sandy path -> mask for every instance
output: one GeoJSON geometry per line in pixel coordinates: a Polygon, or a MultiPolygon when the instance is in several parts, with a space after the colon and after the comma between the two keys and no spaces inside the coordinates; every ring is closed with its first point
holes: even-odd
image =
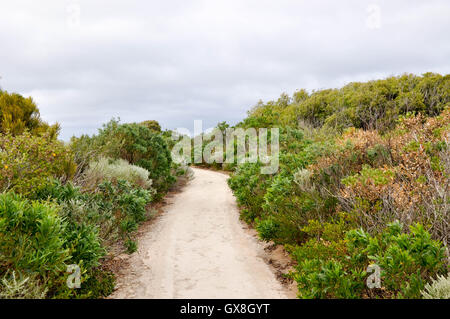
{"type": "Polygon", "coordinates": [[[238,218],[239,214],[233,195],[226,182],[227,176],[220,173],[194,168],[195,177],[180,193],[171,198],[164,212],[139,241],[139,250],[128,259],[129,265],[118,279],[117,290],[113,293],[112,298],[288,298],[288,291],[279,283],[269,265],[262,260],[262,245],[244,230],[243,225],[238,218]]]}

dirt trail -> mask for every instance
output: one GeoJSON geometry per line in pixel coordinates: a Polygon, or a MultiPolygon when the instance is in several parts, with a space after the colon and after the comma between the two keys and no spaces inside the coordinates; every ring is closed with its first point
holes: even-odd
{"type": "Polygon", "coordinates": [[[127,261],[128,265],[119,276],[116,290],[110,298],[288,298],[293,296],[277,279],[270,266],[265,263],[262,257],[264,253],[263,245],[247,232],[238,218],[239,214],[233,195],[226,182],[228,177],[224,174],[200,169],[194,169],[195,177],[181,192],[170,198],[164,213],[153,223],[139,240],[139,249],[127,261]]]}

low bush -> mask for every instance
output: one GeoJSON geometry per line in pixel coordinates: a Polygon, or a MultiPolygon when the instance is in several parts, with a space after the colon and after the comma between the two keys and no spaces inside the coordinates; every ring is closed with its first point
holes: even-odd
{"type": "Polygon", "coordinates": [[[67,225],[62,217],[58,216],[58,207],[53,204],[33,202],[12,193],[0,194],[0,252],[0,276],[2,280],[1,294],[5,296],[12,296],[28,298],[39,298],[46,295],[53,296],[64,294],[68,296],[74,294],[65,287],[65,274],[67,265],[74,261],[72,254],[80,251],[80,246],[71,238],[67,237],[67,225]],[[20,278],[15,278],[18,273],[20,278]]]}
{"type": "Polygon", "coordinates": [[[448,277],[441,276],[443,275],[438,275],[436,279],[431,279],[431,283],[427,283],[424,290],[422,291],[422,295],[424,299],[450,299],[450,274],[446,276],[448,277]]]}
{"type": "Polygon", "coordinates": [[[89,189],[95,189],[101,182],[105,181],[116,182],[119,180],[125,180],[135,186],[147,189],[151,189],[152,182],[149,178],[149,172],[143,168],[129,164],[126,160],[120,159],[114,160],[102,157],[97,161],[93,161],[89,164],[89,168],[85,172],[83,178],[83,184],[89,189]]]}
{"type": "MultiPolygon", "coordinates": [[[[134,233],[140,223],[148,217],[147,206],[152,200],[152,192],[135,186],[124,180],[119,180],[114,183],[107,181],[100,183],[94,191],[87,192],[70,183],[62,184],[58,181],[54,181],[37,194],[37,198],[42,201],[52,202],[57,208],[58,214],[66,223],[64,235],[71,253],[70,264],[76,264],[86,271],[82,283],[82,289],[76,292],[76,297],[97,297],[103,292],[111,291],[115,279],[105,270],[99,271],[101,260],[113,244],[121,241],[129,252],[133,252],[129,247],[134,233]]],[[[66,297],[70,297],[65,289],[53,293],[66,297]]]]}
{"type": "MultiPolygon", "coordinates": [[[[67,253],[66,260],[60,265],[65,269],[66,265],[73,264],[80,266],[82,273],[82,289],[71,290],[67,288],[61,278],[61,274],[54,279],[45,281],[45,287],[49,288],[48,296],[52,296],[60,298],[95,298],[106,296],[113,291],[114,284],[114,275],[107,270],[101,268],[101,261],[112,245],[121,240],[130,254],[136,249],[136,243],[131,239],[139,224],[147,218],[147,205],[152,199],[152,192],[135,186],[124,180],[119,180],[114,183],[107,181],[100,183],[94,192],[87,192],[70,183],[63,184],[55,180],[36,194],[36,198],[40,200],[44,206],[54,207],[53,215],[58,219],[57,224],[62,227],[60,237],[63,247],[67,253]]],[[[23,265],[19,265],[15,268],[19,271],[24,271],[23,265]]],[[[39,248],[39,252],[46,253],[45,249],[39,248]]],[[[17,207],[12,207],[11,212],[17,211],[17,207]]],[[[48,270],[41,272],[47,274],[48,270]]],[[[39,224],[36,220],[34,223],[39,224]]]]}
{"type": "MultiPolygon", "coordinates": [[[[52,200],[58,202],[61,208],[61,214],[76,227],[84,227],[96,229],[103,245],[107,247],[113,243],[120,239],[128,239],[132,232],[136,230],[138,224],[145,220],[147,215],[146,207],[153,199],[152,192],[132,185],[128,182],[123,180],[119,180],[115,183],[107,181],[100,183],[94,192],[82,192],[81,188],[74,186],[70,183],[63,185],[56,181],[45,189],[39,193],[39,198],[45,200],[52,200]]],[[[83,229],[78,229],[75,234],[81,231],[83,229]]]]}
{"type": "Polygon", "coordinates": [[[65,271],[65,262],[70,259],[70,251],[66,245],[65,232],[66,224],[58,214],[58,210],[57,206],[36,202],[31,202],[16,194],[8,193],[6,194],[0,194],[0,249],[1,253],[0,260],[1,269],[20,269],[31,273],[48,274],[56,274],[65,271]]]}
{"type": "Polygon", "coordinates": [[[45,298],[47,293],[47,289],[39,280],[36,275],[26,276],[21,275],[13,271],[7,271],[4,275],[2,279],[0,279],[0,299],[41,299],[45,298]]]}
{"type": "Polygon", "coordinates": [[[257,218],[255,221],[255,227],[258,232],[259,236],[262,240],[267,241],[273,240],[276,238],[279,231],[280,226],[274,218],[268,217],[270,218],[262,219],[262,220],[257,218]]]}
{"type": "Polygon", "coordinates": [[[380,234],[373,236],[361,229],[345,230],[349,226],[344,224],[334,225],[329,223],[322,226],[309,227],[304,230],[317,237],[308,241],[304,245],[293,248],[293,254],[298,262],[297,271],[294,276],[298,284],[300,298],[362,298],[366,297],[401,298],[419,298],[429,277],[448,272],[443,245],[437,241],[432,240],[430,234],[419,224],[410,227],[410,233],[402,232],[403,227],[398,221],[388,225],[386,229],[380,234]],[[381,288],[370,289],[366,284],[368,266],[374,263],[381,268],[381,288]],[[330,227],[335,230],[330,233],[330,227]]]}
{"type": "Polygon", "coordinates": [[[234,191],[238,204],[244,208],[242,215],[243,219],[251,223],[256,218],[261,216],[262,211],[261,207],[264,202],[264,194],[269,181],[268,176],[262,175],[260,173],[261,164],[256,163],[246,163],[237,168],[235,174],[228,181],[230,188],[234,191]]]}

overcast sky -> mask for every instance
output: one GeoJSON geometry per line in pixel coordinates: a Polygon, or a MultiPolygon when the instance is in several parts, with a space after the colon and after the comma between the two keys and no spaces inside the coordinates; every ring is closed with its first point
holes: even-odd
{"type": "Polygon", "coordinates": [[[260,100],[276,99],[282,92],[293,93],[296,89],[305,88],[309,90],[341,86],[352,81],[364,81],[408,72],[419,74],[429,71],[450,74],[450,0],[406,1],[320,1],[210,0],[200,1],[178,0],[153,1],[45,0],[36,1],[0,0],[0,86],[5,90],[33,97],[38,105],[43,119],[51,123],[58,121],[62,126],[61,138],[67,140],[71,135],[91,134],[112,117],[120,117],[123,123],[153,119],[158,120],[164,128],[173,129],[183,127],[193,130],[193,120],[202,119],[206,128],[224,120],[233,124],[245,117],[246,111],[260,100]]]}

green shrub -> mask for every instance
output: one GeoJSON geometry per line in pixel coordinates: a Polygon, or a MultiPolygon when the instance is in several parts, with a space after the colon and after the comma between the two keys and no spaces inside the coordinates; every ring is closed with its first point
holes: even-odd
{"type": "Polygon", "coordinates": [[[65,271],[65,262],[70,259],[70,251],[65,245],[65,229],[66,225],[62,218],[58,215],[58,209],[56,206],[37,202],[32,202],[17,195],[10,193],[0,194],[0,252],[1,250],[0,261],[1,269],[17,269],[33,273],[38,273],[42,275],[48,272],[56,274],[65,271]]]}
{"type": "Polygon", "coordinates": [[[297,281],[300,287],[301,294],[301,298],[340,298],[351,299],[360,298],[361,296],[359,292],[364,288],[364,280],[366,273],[360,269],[357,269],[351,272],[346,271],[342,263],[333,259],[326,261],[315,259],[309,259],[301,262],[302,270],[304,274],[296,276],[297,281]]]}
{"type": "Polygon", "coordinates": [[[94,188],[103,181],[117,182],[119,180],[125,180],[136,186],[148,189],[151,189],[152,182],[149,178],[149,173],[146,169],[129,164],[126,160],[121,159],[113,160],[102,157],[97,161],[93,161],[89,164],[89,168],[85,171],[83,181],[85,185],[88,185],[88,188],[94,188]]]}
{"type": "Polygon", "coordinates": [[[274,213],[277,213],[281,211],[281,207],[285,205],[290,205],[293,209],[293,203],[290,201],[287,202],[286,199],[290,197],[294,192],[295,185],[291,177],[288,177],[283,174],[277,174],[272,180],[270,187],[268,187],[264,196],[265,203],[263,207],[266,211],[270,211],[274,213]]]}
{"type": "MultiPolygon", "coordinates": [[[[4,280],[3,294],[12,294],[23,295],[27,297],[40,296],[46,293],[48,297],[63,296],[67,297],[74,296],[77,292],[66,288],[66,268],[68,264],[77,262],[81,268],[86,269],[80,257],[86,256],[83,252],[87,247],[82,245],[84,234],[77,234],[76,239],[67,236],[71,232],[66,222],[58,214],[58,206],[54,204],[28,200],[18,195],[12,193],[0,194],[0,252],[0,275],[4,280]],[[18,280],[9,271],[24,277],[18,280]],[[36,285],[35,289],[30,287],[31,283],[36,285]]],[[[82,279],[87,278],[84,274],[82,279]]]]}
{"type": "Polygon", "coordinates": [[[253,222],[256,218],[261,216],[262,210],[262,205],[264,202],[264,196],[269,180],[268,176],[260,174],[261,165],[258,163],[247,163],[238,167],[235,172],[228,181],[229,186],[233,190],[239,205],[244,208],[241,215],[244,220],[248,222],[253,222]]]}
{"type": "Polygon", "coordinates": [[[287,177],[280,173],[274,177],[264,196],[264,202],[262,206],[264,216],[268,217],[278,225],[276,233],[273,233],[272,239],[278,243],[301,243],[304,239],[304,235],[301,229],[307,224],[308,220],[317,217],[317,212],[320,208],[320,201],[316,200],[313,194],[309,193],[301,192],[293,181],[291,177],[287,177]]]}
{"type": "Polygon", "coordinates": [[[262,240],[268,241],[272,240],[276,238],[279,231],[279,229],[280,225],[272,218],[270,217],[265,219],[259,220],[261,219],[256,219],[256,225],[255,227],[258,232],[259,236],[262,240]]]}
{"type": "Polygon", "coordinates": [[[15,93],[10,93],[0,90],[0,133],[9,133],[13,135],[19,135],[27,131],[31,132],[34,135],[49,135],[52,139],[56,138],[60,128],[58,124],[51,126],[41,120],[39,110],[31,97],[25,98],[19,94],[15,93]]]}
{"type": "Polygon", "coordinates": [[[364,269],[357,267],[353,270],[349,272],[348,259],[345,257],[347,252],[346,243],[344,239],[345,233],[350,229],[351,223],[346,215],[342,214],[339,218],[331,222],[327,222],[323,223],[318,220],[310,220],[307,225],[301,229],[309,240],[308,240],[301,245],[289,246],[292,256],[299,262],[292,277],[297,281],[298,289],[300,298],[356,298],[360,297],[360,292],[364,285],[364,269]]]}
{"type": "MultiPolygon", "coordinates": [[[[88,169],[88,163],[94,161],[98,161],[103,157],[114,159],[122,159],[133,165],[146,169],[149,173],[148,178],[152,180],[152,185],[157,191],[155,199],[161,198],[166,191],[172,186],[175,180],[171,173],[171,167],[172,161],[170,151],[163,133],[147,127],[146,124],[120,124],[118,120],[113,119],[101,128],[98,134],[92,137],[84,136],[80,138],[73,138],[71,142],[71,148],[75,154],[78,165],[83,166],[83,170],[88,169]]],[[[80,171],[80,175],[84,171],[80,171]]]]}
{"type": "Polygon", "coordinates": [[[41,191],[37,193],[36,198],[41,200],[54,201],[60,205],[57,206],[58,214],[64,221],[66,225],[64,231],[65,245],[71,252],[70,264],[82,264],[87,269],[99,266],[99,260],[107,253],[101,243],[101,235],[99,232],[99,224],[95,223],[99,220],[93,218],[95,206],[89,204],[89,195],[83,194],[79,188],[70,183],[63,185],[58,181],[54,181],[41,191]]]}
{"type": "Polygon", "coordinates": [[[294,277],[298,283],[299,296],[303,298],[373,298],[377,297],[390,298],[419,298],[428,278],[440,274],[447,272],[446,259],[443,245],[437,241],[432,240],[430,234],[420,225],[411,226],[409,233],[402,232],[403,226],[398,221],[388,225],[386,229],[380,234],[373,236],[361,229],[355,229],[343,232],[348,226],[342,222],[339,227],[322,226],[311,224],[303,230],[317,238],[311,239],[303,245],[292,248],[293,254],[299,262],[294,277]],[[367,277],[366,269],[373,262],[381,268],[381,289],[369,289],[366,285],[365,281],[367,277]],[[332,228],[336,229],[330,232],[332,228]]]}
{"type": "Polygon", "coordinates": [[[393,297],[418,298],[428,275],[444,271],[439,241],[447,244],[449,219],[446,187],[448,183],[448,132],[450,93],[450,76],[428,73],[422,76],[406,75],[362,83],[351,83],[340,89],[321,90],[312,92],[299,91],[291,98],[284,93],[277,101],[259,102],[236,127],[280,127],[280,169],[275,175],[261,175],[259,163],[238,165],[228,181],[241,209],[241,216],[248,222],[256,221],[256,227],[262,239],[290,245],[300,265],[296,276],[301,297],[316,298],[386,298],[393,297]],[[391,220],[400,220],[404,225],[401,234],[417,246],[427,246],[421,253],[429,257],[422,257],[416,253],[419,248],[404,246],[393,242],[380,244],[378,254],[369,254],[365,251],[353,250],[345,236],[352,229],[363,228],[358,232],[363,237],[380,242],[391,220]],[[385,264],[385,290],[367,290],[363,281],[367,267],[376,255],[378,263],[385,264]],[[427,226],[428,232],[423,233],[417,223],[427,226]],[[406,268],[399,268],[388,261],[397,261],[406,268]],[[342,220],[340,216],[342,211],[348,212],[342,220]],[[432,236],[427,239],[425,233],[432,236]]]}
{"type": "Polygon", "coordinates": [[[71,178],[75,172],[76,168],[72,155],[65,147],[63,143],[45,136],[44,137],[34,136],[29,133],[25,133],[21,135],[15,136],[7,134],[0,134],[0,191],[12,190],[18,193],[29,195],[47,185],[54,178],[63,180],[67,180],[71,178]]]}
{"type": "Polygon", "coordinates": [[[56,180],[38,193],[38,199],[53,202],[59,215],[64,219],[65,223],[64,235],[65,245],[72,254],[65,264],[76,264],[80,266],[83,272],[81,289],[70,290],[63,286],[49,284],[52,289],[49,294],[61,298],[95,298],[106,296],[113,291],[114,283],[114,276],[101,268],[100,261],[108,249],[119,240],[122,240],[127,251],[132,252],[137,246],[131,239],[140,222],[144,221],[148,215],[146,209],[147,205],[152,199],[152,192],[135,186],[124,180],[119,180],[114,183],[107,181],[100,183],[94,193],[82,191],[81,188],[69,183],[64,185],[56,180]]]}
{"type": "Polygon", "coordinates": [[[131,164],[139,166],[149,171],[149,177],[153,180],[153,185],[158,192],[157,197],[160,198],[162,194],[166,192],[175,181],[175,179],[171,174],[171,165],[172,161],[170,152],[167,145],[164,140],[160,135],[156,134],[146,127],[136,124],[123,124],[118,128],[117,133],[124,142],[120,155],[121,158],[128,160],[131,164]]]}
{"type": "Polygon", "coordinates": [[[334,144],[327,141],[319,140],[315,141],[305,138],[305,131],[301,129],[296,129],[289,127],[283,127],[280,131],[280,170],[272,176],[261,174],[259,163],[253,164],[248,163],[239,166],[231,176],[229,184],[242,208],[242,215],[244,219],[251,222],[257,217],[264,219],[268,218],[278,225],[277,231],[271,239],[278,243],[301,243],[304,239],[304,234],[301,230],[307,223],[309,219],[328,216],[333,210],[336,200],[330,196],[322,198],[314,185],[312,174],[305,167],[314,162],[316,158],[323,154],[329,154],[334,144]]]}
{"type": "Polygon", "coordinates": [[[83,198],[83,193],[80,188],[81,187],[76,186],[71,182],[63,184],[58,180],[53,180],[44,187],[35,192],[35,198],[42,200],[56,200],[56,202],[60,204],[71,200],[75,200],[83,198]]]}
{"type": "Polygon", "coordinates": [[[118,131],[121,126],[119,119],[112,118],[108,123],[102,125],[102,128],[98,129],[98,134],[91,137],[84,135],[79,138],[72,138],[71,143],[74,153],[78,155],[79,160],[87,164],[93,160],[97,160],[101,156],[115,159],[120,158],[123,150],[125,141],[118,131]]]}
{"type": "Polygon", "coordinates": [[[39,199],[56,201],[61,207],[60,214],[71,224],[74,229],[74,236],[78,233],[89,229],[93,232],[98,232],[98,236],[102,241],[104,246],[108,246],[120,238],[125,238],[137,229],[137,225],[146,219],[147,215],[146,207],[153,199],[153,192],[134,186],[128,182],[123,180],[119,180],[115,183],[106,181],[99,184],[94,193],[86,192],[82,192],[80,188],[68,183],[64,185],[56,181],[39,193],[39,199]]]}
{"type": "Polygon", "coordinates": [[[118,181],[117,186],[108,182],[105,182],[99,185],[99,189],[103,199],[106,199],[118,208],[119,213],[125,217],[132,218],[133,221],[140,222],[145,221],[146,210],[146,206],[152,199],[151,193],[147,190],[139,188],[133,188],[127,181],[118,181]]]}
{"type": "Polygon", "coordinates": [[[372,237],[361,230],[359,231],[353,230],[347,233],[348,247],[352,258],[358,257],[361,253],[365,258],[372,260],[381,267],[383,286],[389,291],[394,292],[396,297],[411,298],[419,298],[427,279],[432,276],[446,271],[446,264],[445,249],[441,243],[431,239],[431,235],[426,231],[422,225],[418,224],[410,226],[410,233],[402,233],[403,225],[395,221],[387,227],[380,237],[372,237]]]}
{"type": "Polygon", "coordinates": [[[102,247],[99,236],[97,226],[84,223],[80,224],[75,223],[74,221],[69,219],[65,234],[66,245],[69,249],[71,253],[70,263],[75,264],[82,265],[87,269],[99,266],[99,259],[104,256],[106,252],[104,248],[102,247]]]}

